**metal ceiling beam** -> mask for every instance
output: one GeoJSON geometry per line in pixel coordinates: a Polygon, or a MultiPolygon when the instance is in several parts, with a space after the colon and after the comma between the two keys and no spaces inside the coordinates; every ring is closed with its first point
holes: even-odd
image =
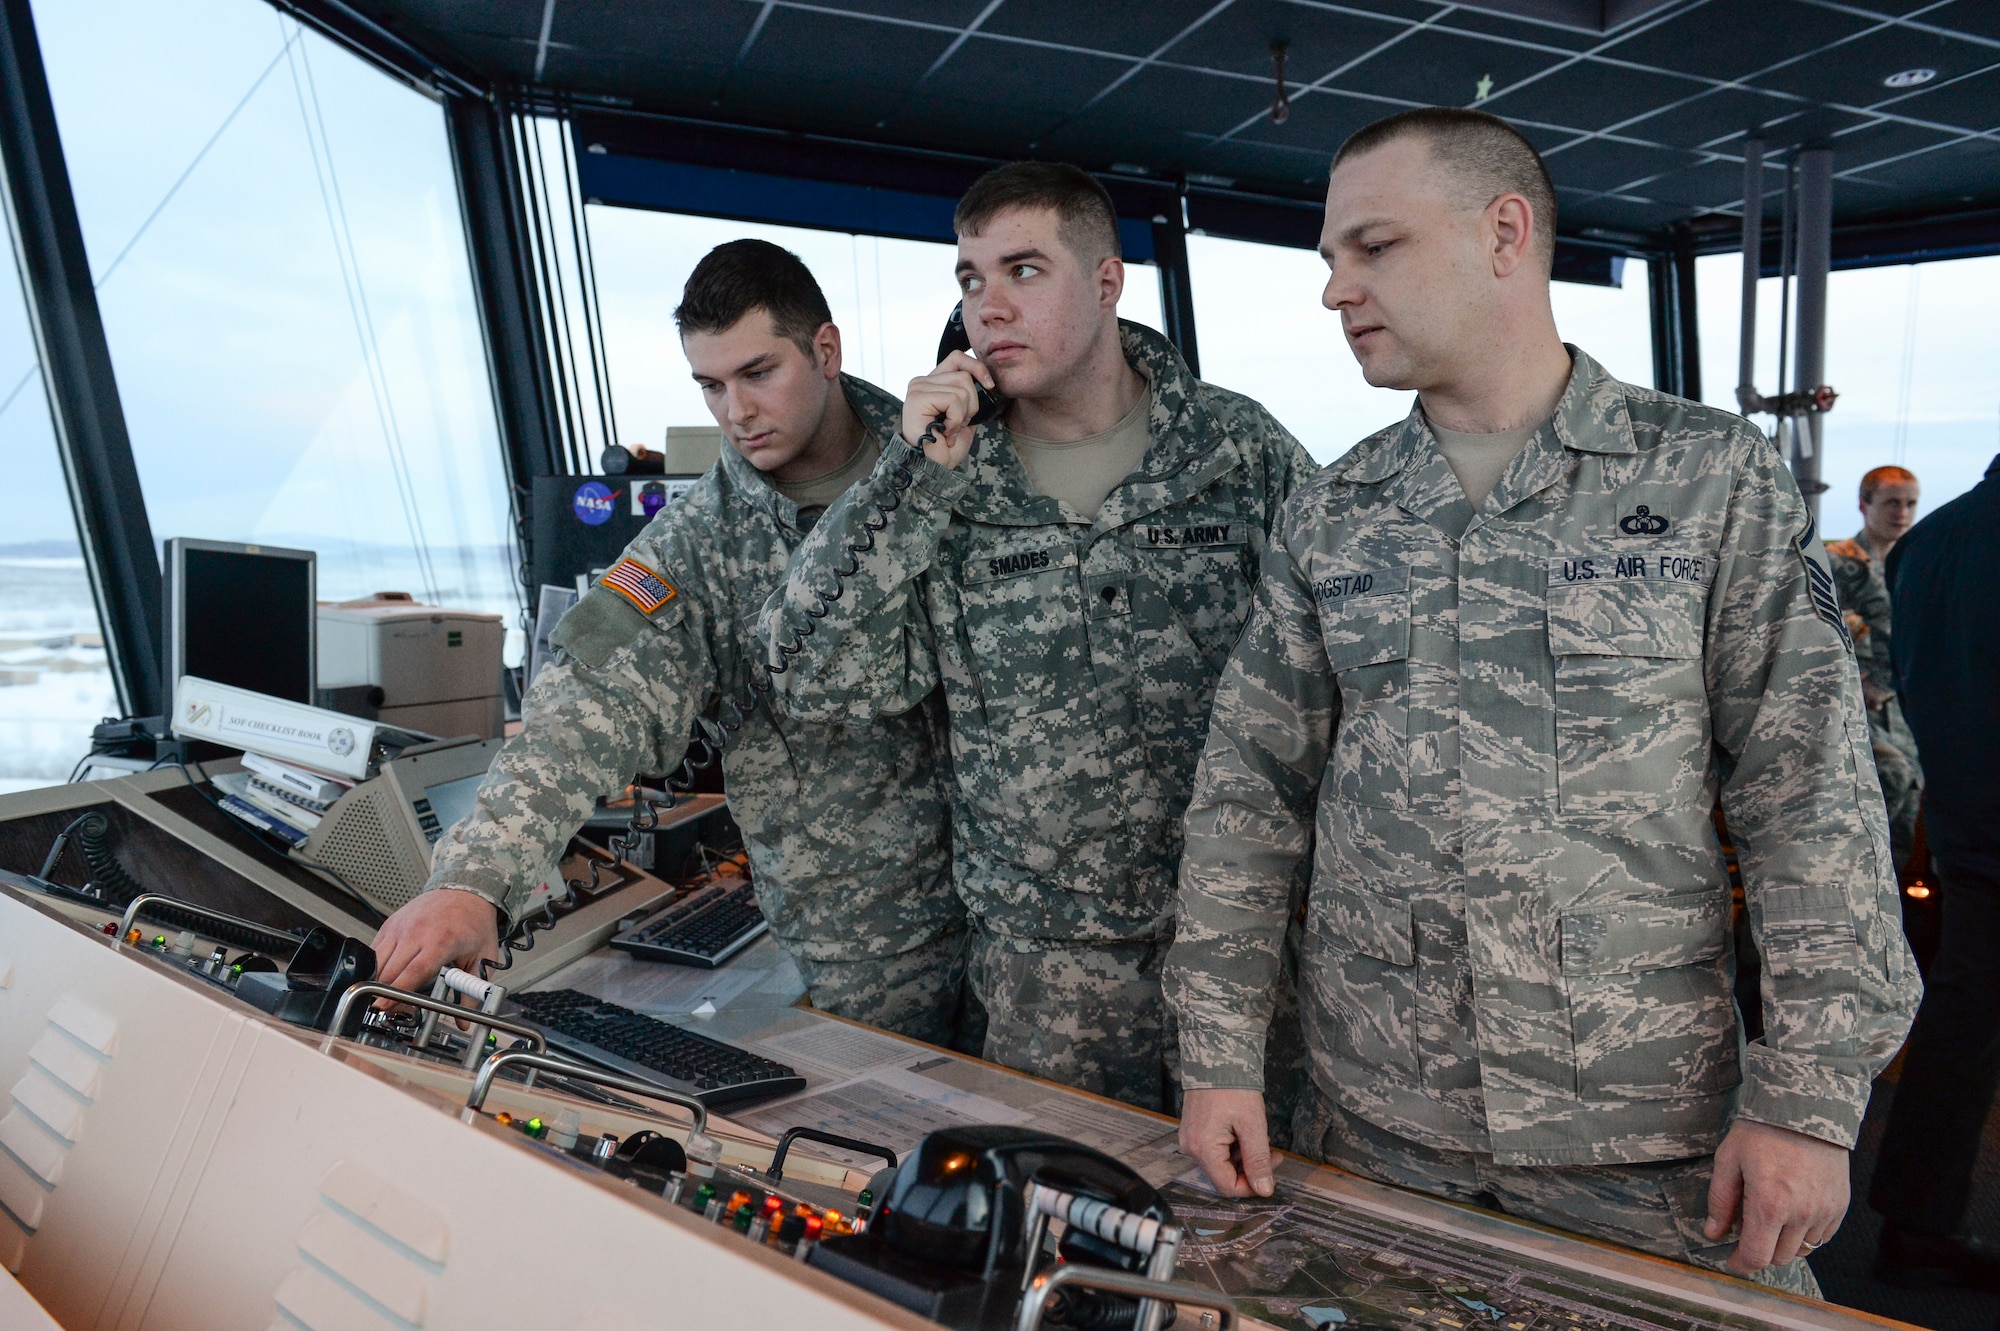
{"type": "Polygon", "coordinates": [[[56,438],[120,705],[128,716],[158,716],[170,705],[170,685],[162,679],[161,572],[99,310],[29,0],[0,0],[0,185],[56,438]]]}
{"type": "Polygon", "coordinates": [[[529,249],[528,220],[506,107],[482,97],[447,96],[444,111],[502,451],[507,470],[518,534],[525,545],[524,513],[534,477],[562,474],[553,377],[529,249]]]}
{"type": "Polygon", "coordinates": [[[483,95],[484,85],[477,75],[419,47],[342,0],[268,0],[274,6],[321,35],[413,88],[434,97],[447,93],[483,95]]]}

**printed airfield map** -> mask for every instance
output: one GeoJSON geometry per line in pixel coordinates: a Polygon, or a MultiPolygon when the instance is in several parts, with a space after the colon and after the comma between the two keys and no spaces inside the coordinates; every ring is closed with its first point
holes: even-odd
{"type": "Polygon", "coordinates": [[[1283,1181],[1275,1198],[1232,1200],[1175,1181],[1161,1190],[1186,1232],[1175,1278],[1220,1289],[1234,1298],[1242,1315],[1290,1331],[1719,1331],[1741,1331],[1770,1325],[1751,1315],[1733,1315],[1549,1261],[1505,1251],[1445,1232],[1397,1221],[1283,1181]]]}

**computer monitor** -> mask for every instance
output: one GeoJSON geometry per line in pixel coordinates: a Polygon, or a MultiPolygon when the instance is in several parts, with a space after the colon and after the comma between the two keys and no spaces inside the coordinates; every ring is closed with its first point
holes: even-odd
{"type": "Polygon", "coordinates": [[[176,537],[165,542],[164,592],[166,680],[191,675],[293,702],[313,705],[316,700],[316,556],[312,551],[176,537]]]}

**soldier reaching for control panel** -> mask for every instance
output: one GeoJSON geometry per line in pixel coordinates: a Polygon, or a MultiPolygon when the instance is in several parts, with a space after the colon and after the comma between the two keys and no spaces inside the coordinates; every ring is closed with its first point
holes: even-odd
{"type": "MultiPolygon", "coordinates": [[[[386,922],[376,940],[381,977],[397,987],[427,986],[442,964],[469,965],[496,952],[496,912],[518,914],[602,794],[621,790],[635,772],[666,772],[678,765],[697,711],[743,697],[760,654],[755,616],[815,518],[894,441],[902,406],[892,395],[841,372],[841,339],[817,282],[796,256],[765,241],[741,240],[717,247],[695,268],[675,316],[694,377],[728,442],[719,461],[689,493],[660,512],[550,636],[558,656],[535,680],[524,702],[525,732],[505,746],[479,790],[473,813],[440,840],[427,890],[386,922]]],[[[926,696],[900,715],[793,724],[758,710],[732,739],[722,756],[731,809],[743,832],[758,898],[774,936],[799,965],[816,1008],[936,1043],[979,1045],[976,1008],[962,1016],[967,925],[952,886],[940,700],[926,696]]]]}
{"type": "Polygon", "coordinates": [[[764,619],[772,650],[788,653],[776,692],[798,716],[898,715],[943,685],[956,790],[954,829],[958,887],[974,919],[972,981],[988,1012],[987,1059],[1149,1108],[1173,1105],[1172,1038],[1159,991],[1185,807],[1217,677],[1245,621],[1271,521],[1313,464],[1294,438],[1253,401],[1199,381],[1166,338],[1115,316],[1124,278],[1114,209],[1102,186],[1073,167],[1021,162],[987,173],[962,199],[955,218],[964,329],[979,359],[955,352],[908,388],[901,438],[872,475],[837,502],[801,549],[764,619]],[[982,387],[1011,399],[1002,418],[974,426],[982,387]]]}
{"type": "Polygon", "coordinates": [[[1534,149],[1503,121],[1472,111],[1429,108],[1357,132],[1334,159],[1321,246],[1331,274],[1324,293],[1370,383],[1419,393],[1409,418],[1361,442],[1294,497],[1273,533],[1252,619],[1223,677],[1191,809],[1167,988],[1180,1022],[1186,1099],[1181,1144],[1228,1195],[1271,1191],[1259,1062],[1294,874],[1310,858],[1312,876],[1299,977],[1312,1086],[1295,1119],[1294,1147],[1359,1173],[1813,1293],[1803,1255],[1830,1238],[1848,1204],[1848,1164],[1871,1084],[1905,1035],[1920,986],[1903,937],[1856,668],[1813,521],[1773,447],[1740,417],[1625,383],[1558,338],[1549,300],[1555,195],[1534,149]],[[1732,998],[1731,890],[1711,816],[1719,796],[1733,835],[1763,969],[1764,1036],[1747,1046],[1732,998]]]}

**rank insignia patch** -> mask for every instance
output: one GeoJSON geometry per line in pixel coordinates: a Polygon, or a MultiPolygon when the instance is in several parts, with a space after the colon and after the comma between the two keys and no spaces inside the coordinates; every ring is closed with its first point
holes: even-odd
{"type": "Polygon", "coordinates": [[[651,615],[678,595],[676,589],[643,565],[628,557],[622,560],[602,577],[601,585],[623,596],[644,614],[651,615]]]}

